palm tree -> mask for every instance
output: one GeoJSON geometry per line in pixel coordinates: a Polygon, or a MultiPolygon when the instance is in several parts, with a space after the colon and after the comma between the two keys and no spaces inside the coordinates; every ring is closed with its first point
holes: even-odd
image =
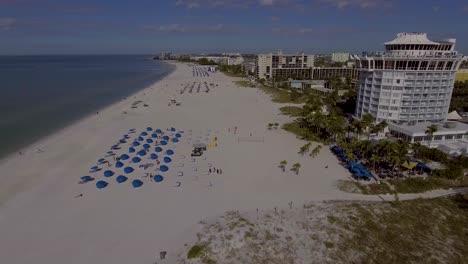
{"type": "Polygon", "coordinates": [[[301,164],[300,163],[296,163],[292,165],[293,169],[298,176],[299,173],[299,169],[301,168],[301,164]]]}
{"type": "Polygon", "coordinates": [[[373,164],[373,170],[376,171],[376,162],[379,161],[379,156],[378,156],[374,154],[370,157],[369,161],[373,164]]]}
{"type": "Polygon", "coordinates": [[[317,146],[311,151],[310,156],[313,157],[317,156],[320,152],[322,148],[322,145],[319,145],[317,146]]]}
{"type": "Polygon", "coordinates": [[[431,124],[433,125],[428,126],[426,130],[425,129],[425,134],[429,136],[430,136],[430,141],[429,148],[432,144],[433,138],[434,132],[435,134],[438,130],[438,128],[435,124],[431,124]]]}
{"type": "Polygon", "coordinates": [[[304,155],[305,153],[309,151],[312,144],[313,143],[309,142],[307,143],[300,148],[299,153],[299,154],[304,155]]]}
{"type": "Polygon", "coordinates": [[[288,161],[285,160],[281,161],[279,167],[282,168],[283,172],[285,172],[286,164],[287,166],[287,162],[288,161]]]}
{"type": "Polygon", "coordinates": [[[369,139],[370,137],[370,129],[369,129],[373,124],[375,119],[373,115],[369,113],[366,114],[361,117],[361,121],[362,129],[365,130],[368,136],[369,139]]]}

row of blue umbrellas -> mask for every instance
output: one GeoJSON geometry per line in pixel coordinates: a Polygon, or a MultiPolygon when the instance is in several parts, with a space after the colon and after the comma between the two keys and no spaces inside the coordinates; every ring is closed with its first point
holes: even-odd
{"type": "MultiPolygon", "coordinates": [[[[96,186],[98,189],[102,189],[107,187],[109,184],[107,181],[101,180],[97,182],[96,181],[96,186]]],[[[136,179],[131,183],[134,188],[138,188],[142,186],[143,184],[144,183],[140,180],[136,179]]],[[[125,182],[129,179],[125,176],[121,175],[116,178],[116,182],[120,184],[125,182]]],[[[157,175],[153,177],[153,181],[157,183],[159,183],[163,181],[164,179],[164,177],[160,175],[157,175]]],[[[83,176],[82,179],[85,177],[91,177],[89,176],[83,176]]],[[[90,178],[92,179],[88,181],[94,180],[94,178],[90,178]]]]}

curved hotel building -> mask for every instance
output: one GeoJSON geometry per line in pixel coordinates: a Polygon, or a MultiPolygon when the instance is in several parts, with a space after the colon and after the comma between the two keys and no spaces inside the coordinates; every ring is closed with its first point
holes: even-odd
{"type": "Polygon", "coordinates": [[[464,57],[455,50],[455,39],[450,39],[443,41],[432,41],[428,39],[425,33],[399,33],[396,39],[386,43],[384,52],[362,56],[352,56],[360,73],[357,102],[355,116],[359,118],[368,113],[372,114],[378,122],[382,121],[403,123],[428,122],[436,122],[445,121],[448,113],[456,73],[464,57]]]}

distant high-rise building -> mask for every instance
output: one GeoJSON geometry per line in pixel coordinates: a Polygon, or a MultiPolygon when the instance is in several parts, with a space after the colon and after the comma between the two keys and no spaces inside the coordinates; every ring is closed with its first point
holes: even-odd
{"type": "Polygon", "coordinates": [[[372,114],[378,121],[403,121],[428,122],[445,121],[449,108],[456,73],[464,57],[455,50],[456,39],[450,39],[443,41],[432,41],[428,39],[425,33],[399,33],[397,38],[385,44],[385,52],[378,54],[367,54],[367,56],[353,56],[360,73],[357,102],[355,116],[359,118],[368,113],[372,114]]]}
{"type": "Polygon", "coordinates": [[[257,78],[262,79],[286,80],[290,78],[297,79],[311,79],[313,72],[314,59],[313,55],[307,55],[303,53],[295,54],[282,54],[280,51],[276,54],[271,53],[267,54],[261,54],[257,56],[257,60],[256,67],[257,78]]]}
{"type": "Polygon", "coordinates": [[[350,58],[350,54],[348,53],[332,53],[332,54],[331,58],[332,62],[347,62],[350,58]]]}

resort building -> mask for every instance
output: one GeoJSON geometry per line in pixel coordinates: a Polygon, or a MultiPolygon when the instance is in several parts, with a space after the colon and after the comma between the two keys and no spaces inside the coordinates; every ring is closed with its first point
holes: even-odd
{"type": "Polygon", "coordinates": [[[397,38],[385,44],[385,51],[377,54],[368,54],[364,56],[352,55],[360,75],[359,79],[357,103],[355,112],[355,116],[359,118],[368,113],[372,114],[378,122],[383,121],[392,122],[441,122],[446,120],[451,98],[456,73],[464,57],[455,50],[456,39],[450,39],[443,41],[432,41],[428,39],[425,33],[399,33],[397,38]]]}
{"type": "Polygon", "coordinates": [[[332,53],[331,57],[331,61],[334,62],[347,62],[350,58],[350,54],[348,53],[332,53]]]}
{"type": "Polygon", "coordinates": [[[283,54],[281,51],[276,54],[271,53],[267,54],[261,54],[257,56],[256,69],[256,74],[258,79],[262,79],[286,80],[290,78],[299,79],[311,79],[313,70],[314,60],[313,55],[305,55],[304,53],[294,54],[283,54]]]}
{"type": "Polygon", "coordinates": [[[357,81],[359,72],[358,70],[354,68],[344,67],[319,67],[313,69],[313,75],[312,79],[317,80],[326,80],[332,78],[338,77],[339,78],[350,78],[355,81],[357,81]]]}

